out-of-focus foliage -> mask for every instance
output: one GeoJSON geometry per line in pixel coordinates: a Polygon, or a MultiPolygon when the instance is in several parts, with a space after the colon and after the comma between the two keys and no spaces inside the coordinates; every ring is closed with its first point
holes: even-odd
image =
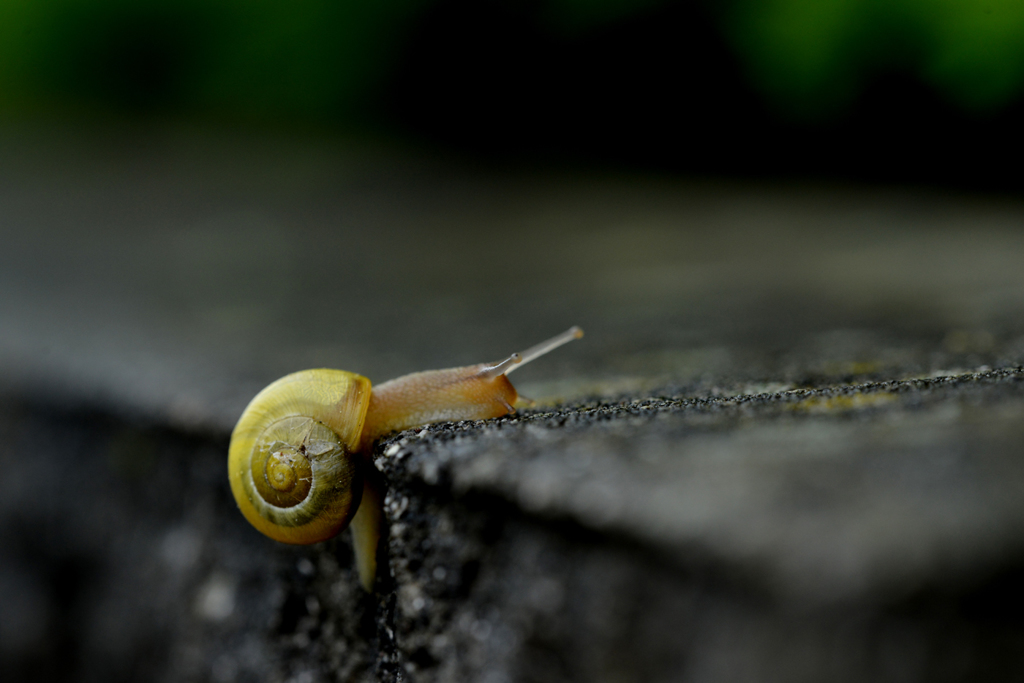
{"type": "MultiPolygon", "coordinates": [[[[353,115],[370,115],[412,29],[428,9],[443,5],[456,16],[466,15],[466,31],[491,31],[472,22],[478,4],[454,0],[113,0],[0,0],[0,109],[12,110],[100,105],[229,117],[342,120],[353,115]]],[[[685,17],[671,8],[699,6],[712,14],[755,85],[784,110],[802,116],[826,116],[842,110],[878,73],[894,72],[919,78],[968,111],[992,111],[1020,96],[1024,83],[1024,0],[669,0],[491,0],[523,18],[522,26],[571,52],[580,34],[596,35],[638,18],[685,17]]],[[[643,64],[670,88],[689,77],[675,64],[643,64]]],[[[620,47],[612,36],[605,47],[610,55],[620,47]]],[[[678,25],[681,42],[693,27],[678,25]]],[[[468,48],[464,60],[479,58],[468,48]]],[[[691,70],[712,68],[695,62],[691,70]]]]}
{"type": "Polygon", "coordinates": [[[424,0],[304,0],[295,3],[278,0],[27,0],[0,0],[0,104],[10,107],[99,102],[160,109],[222,112],[230,116],[337,116],[359,108],[397,50],[403,24],[424,0]]]}
{"type": "Polygon", "coordinates": [[[870,76],[884,70],[915,73],[960,106],[979,111],[994,109],[1020,94],[1024,81],[1024,3],[1019,0],[738,0],[727,15],[727,30],[757,83],[782,106],[798,114],[817,115],[833,111],[854,97],[870,76]]]}

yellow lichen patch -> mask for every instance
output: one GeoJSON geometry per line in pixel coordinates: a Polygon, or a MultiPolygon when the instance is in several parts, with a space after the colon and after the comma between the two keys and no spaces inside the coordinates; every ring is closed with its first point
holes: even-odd
{"type": "Polygon", "coordinates": [[[896,397],[890,393],[857,393],[855,394],[843,394],[831,396],[813,396],[792,405],[791,409],[798,412],[821,413],[835,413],[872,407],[893,401],[896,397]]]}

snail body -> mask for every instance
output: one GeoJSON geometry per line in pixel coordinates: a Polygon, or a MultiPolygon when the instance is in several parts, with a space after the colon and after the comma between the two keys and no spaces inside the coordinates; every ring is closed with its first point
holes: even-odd
{"type": "Polygon", "coordinates": [[[328,539],[351,526],[357,567],[363,587],[371,592],[376,574],[376,555],[382,521],[382,485],[370,459],[374,441],[389,433],[435,422],[492,418],[512,413],[518,394],[506,376],[515,368],[583,334],[575,327],[520,354],[516,352],[502,362],[415,373],[373,387],[366,377],[342,370],[318,369],[295,372],[275,381],[256,395],[243,413],[232,434],[228,460],[228,474],[235,500],[246,519],[258,530],[276,541],[307,545],[328,539]]]}

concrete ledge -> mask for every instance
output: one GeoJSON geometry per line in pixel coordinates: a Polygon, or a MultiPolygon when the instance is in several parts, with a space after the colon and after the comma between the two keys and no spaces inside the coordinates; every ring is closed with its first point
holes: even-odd
{"type": "Polygon", "coordinates": [[[949,377],[700,399],[662,396],[565,406],[482,423],[442,424],[398,435],[379,444],[376,462],[389,480],[387,555],[377,596],[364,595],[354,575],[347,536],[306,549],[279,545],[257,535],[238,515],[223,479],[225,443],[104,417],[5,403],[2,435],[11,453],[32,453],[31,459],[6,458],[2,515],[4,614],[7,670],[57,679],[480,681],[966,680],[1020,675],[1017,582],[1024,560],[1024,465],[1024,370],[1008,368],[949,377]]]}

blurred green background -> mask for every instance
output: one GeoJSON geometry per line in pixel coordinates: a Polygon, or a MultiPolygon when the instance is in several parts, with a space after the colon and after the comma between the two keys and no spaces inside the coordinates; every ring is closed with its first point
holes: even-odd
{"type": "Polygon", "coordinates": [[[5,107],[14,112],[50,107],[151,109],[235,119],[284,118],[296,121],[327,118],[343,120],[366,110],[372,88],[380,82],[399,47],[405,26],[423,3],[416,0],[282,2],[278,0],[156,0],[144,3],[122,0],[60,0],[44,3],[27,0],[0,1],[0,76],[5,107]]]}
{"type": "Polygon", "coordinates": [[[800,115],[819,114],[845,106],[859,93],[874,73],[896,69],[912,73],[957,106],[976,111],[994,110],[1020,97],[1024,76],[1024,3],[1014,0],[738,0],[726,17],[727,33],[756,83],[782,106],[800,115]]]}
{"type": "Polygon", "coordinates": [[[52,0],[0,0],[0,115],[9,118],[100,115],[184,118],[233,125],[325,126],[426,140],[488,157],[553,158],[718,173],[858,174],[867,178],[972,181],[949,163],[935,171],[934,137],[950,138],[956,154],[1014,137],[1024,98],[1024,4],[1017,0],[741,0],[722,2],[651,0],[538,0],[531,2],[427,0],[203,0],[52,0]],[[895,175],[870,170],[880,153],[900,160],[895,175]],[[977,140],[977,126],[995,127],[989,138],[977,140]]]}

